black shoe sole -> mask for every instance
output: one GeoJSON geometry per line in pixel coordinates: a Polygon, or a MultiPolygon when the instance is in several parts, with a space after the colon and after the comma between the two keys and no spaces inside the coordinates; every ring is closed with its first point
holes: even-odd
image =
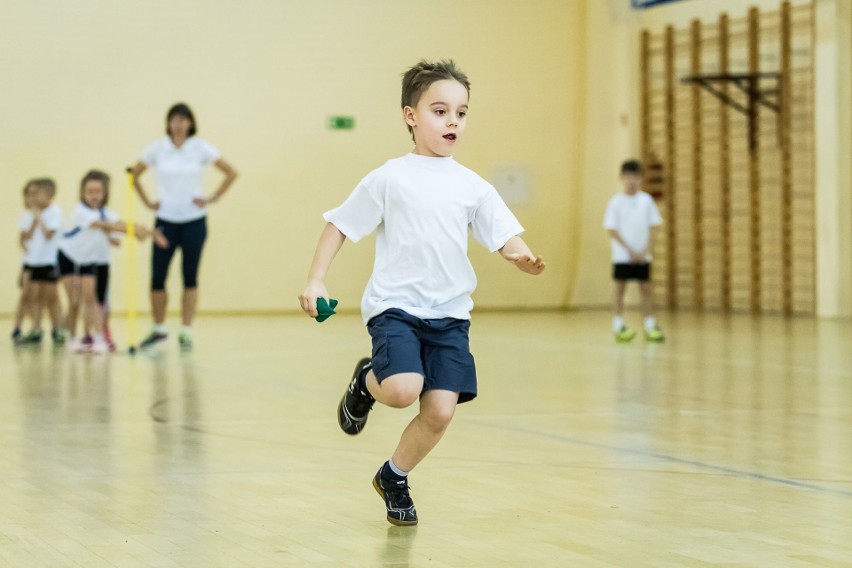
{"type": "MultiPolygon", "coordinates": [[[[418,524],[418,520],[416,519],[412,521],[401,521],[387,514],[386,518],[389,523],[396,526],[413,526],[418,524]]],[[[384,493],[377,481],[378,475],[372,479],[372,484],[377,493],[381,496],[384,503],[386,498],[384,493]]]]}

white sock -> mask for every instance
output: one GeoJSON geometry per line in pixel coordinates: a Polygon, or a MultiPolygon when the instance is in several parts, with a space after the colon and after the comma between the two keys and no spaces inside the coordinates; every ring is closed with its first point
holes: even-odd
{"type": "Polygon", "coordinates": [[[154,332],[158,333],[159,334],[166,334],[166,329],[165,324],[154,324],[153,328],[154,332]]]}
{"type": "Polygon", "coordinates": [[[101,344],[105,343],[105,339],[103,335],[104,334],[94,334],[93,337],[93,342],[96,343],[101,344]]]}
{"type": "Polygon", "coordinates": [[[655,317],[651,316],[649,316],[645,318],[645,323],[644,323],[646,332],[647,331],[651,331],[655,329],[656,327],[656,322],[655,317]]]}
{"type": "Polygon", "coordinates": [[[403,477],[407,477],[408,473],[409,472],[402,471],[393,461],[391,457],[388,461],[388,464],[392,472],[399,476],[403,477]]]}
{"type": "Polygon", "coordinates": [[[622,316],[613,316],[612,326],[613,324],[613,331],[616,332],[620,331],[624,325],[624,320],[622,316]]]}

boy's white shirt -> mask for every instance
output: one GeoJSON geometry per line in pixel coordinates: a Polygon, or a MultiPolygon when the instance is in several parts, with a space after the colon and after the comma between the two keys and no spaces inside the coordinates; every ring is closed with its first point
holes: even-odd
{"type": "Polygon", "coordinates": [[[109,243],[108,234],[101,229],[90,227],[95,222],[100,221],[115,222],[119,220],[118,215],[109,209],[92,209],[80,202],[75,208],[69,230],[65,232],[59,243],[59,250],[77,265],[85,265],[97,263],[104,248],[108,251],[109,243]]]}
{"type": "Polygon", "coordinates": [[[376,253],[373,272],[364,292],[361,308],[364,322],[388,309],[397,308],[422,319],[452,318],[469,319],[473,303],[471,295],[478,282],[467,254],[469,226],[477,240],[492,252],[502,248],[510,238],[523,232],[523,228],[502,200],[494,187],[471,170],[459,164],[450,157],[438,158],[409,154],[389,161],[366,176],[342,205],[323,214],[325,220],[335,225],[346,237],[355,242],[376,231],[376,253]]]}
{"type": "MultiPolygon", "coordinates": [[[[609,201],[604,217],[603,227],[608,230],[616,230],[627,245],[634,251],[644,250],[648,245],[651,227],[662,225],[662,219],[653,198],[647,193],[641,190],[631,195],[622,192],[612,197],[609,201]]],[[[630,255],[626,248],[614,239],[611,239],[611,255],[613,264],[631,263],[630,255]]],[[[649,250],[645,260],[649,262],[653,259],[649,250]]]]}
{"type": "Polygon", "coordinates": [[[148,166],[156,168],[159,208],[155,213],[158,218],[168,222],[181,223],[193,221],[206,216],[207,210],[194,204],[191,200],[204,196],[202,182],[202,167],[215,162],[222,156],[217,148],[205,140],[191,136],[178,149],[169,137],[165,136],[151,143],[144,151],[141,161],[148,166]]]}
{"type": "MultiPolygon", "coordinates": [[[[42,226],[37,227],[31,238],[26,244],[26,251],[23,256],[23,261],[25,265],[38,267],[43,266],[51,266],[57,264],[57,253],[62,225],[62,210],[57,204],[51,204],[41,212],[41,225],[57,233],[50,239],[46,239],[42,226]]],[[[20,217],[19,226],[20,231],[27,231],[32,227],[34,216],[32,211],[24,211],[20,217]]]]}

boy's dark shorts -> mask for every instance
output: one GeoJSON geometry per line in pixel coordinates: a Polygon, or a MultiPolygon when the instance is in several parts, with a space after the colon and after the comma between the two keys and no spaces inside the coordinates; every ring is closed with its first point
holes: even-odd
{"type": "Polygon", "coordinates": [[[93,264],[81,265],[77,264],[60,251],[58,254],[58,266],[60,278],[71,275],[76,275],[80,276],[85,275],[95,276],[95,265],[93,264]]]}
{"type": "Polygon", "coordinates": [[[30,281],[37,282],[55,283],[58,279],[58,269],[56,265],[38,266],[25,265],[24,270],[29,273],[30,281]]]}
{"type": "Polygon", "coordinates": [[[470,401],[477,396],[477,386],[475,364],[469,346],[469,333],[470,321],[452,318],[434,319],[420,319],[394,307],[374,317],[368,323],[368,330],[373,340],[372,367],[379,382],[397,373],[417,373],[424,377],[424,391],[440,389],[459,393],[459,403],[470,401]]]}
{"type": "Polygon", "coordinates": [[[636,280],[642,282],[650,280],[650,263],[638,264],[625,264],[615,263],[613,266],[613,279],[617,281],[621,281],[636,280]]]}

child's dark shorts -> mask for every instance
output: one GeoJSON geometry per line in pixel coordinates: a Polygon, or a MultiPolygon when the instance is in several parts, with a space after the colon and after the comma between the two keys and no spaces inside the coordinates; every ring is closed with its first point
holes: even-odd
{"type": "Polygon", "coordinates": [[[642,282],[650,280],[650,270],[651,266],[649,263],[641,264],[626,264],[615,263],[613,266],[613,279],[617,281],[621,281],[636,280],[642,282]]]}
{"type": "Polygon", "coordinates": [[[24,270],[29,273],[31,281],[36,281],[40,282],[53,283],[57,282],[58,278],[58,268],[56,265],[38,266],[25,265],[24,270]]]}
{"type": "Polygon", "coordinates": [[[424,377],[424,391],[440,389],[459,393],[459,403],[470,401],[477,396],[477,386],[475,364],[469,346],[469,335],[470,321],[452,318],[434,319],[420,319],[394,307],[370,319],[367,326],[372,339],[372,368],[379,382],[397,373],[418,373],[424,377]]]}

